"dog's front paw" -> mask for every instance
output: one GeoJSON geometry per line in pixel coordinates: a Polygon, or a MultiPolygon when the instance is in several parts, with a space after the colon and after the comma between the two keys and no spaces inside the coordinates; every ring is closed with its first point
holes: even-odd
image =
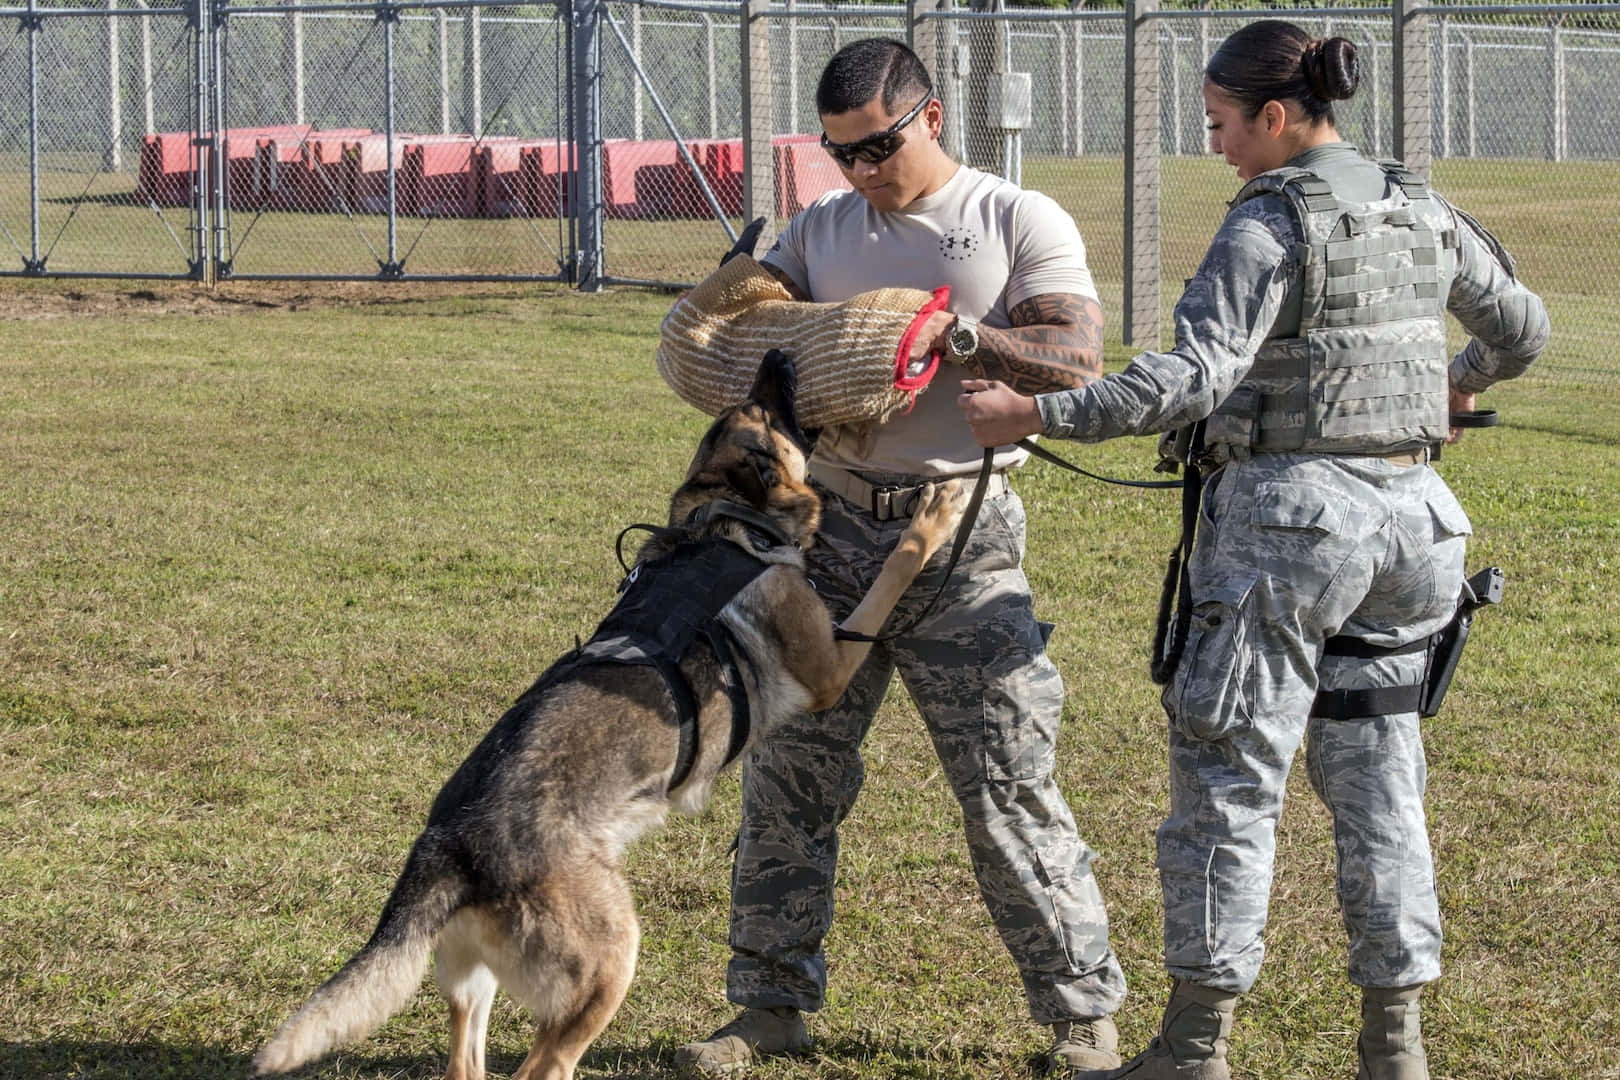
{"type": "Polygon", "coordinates": [[[906,534],[922,545],[924,560],[933,555],[953,534],[971,497],[973,484],[971,480],[956,478],[927,485],[919,497],[919,508],[912,518],[906,534]]]}

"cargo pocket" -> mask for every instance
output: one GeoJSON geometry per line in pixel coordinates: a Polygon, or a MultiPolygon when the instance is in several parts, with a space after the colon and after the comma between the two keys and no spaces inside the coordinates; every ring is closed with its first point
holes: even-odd
{"type": "Polygon", "coordinates": [[[982,680],[983,777],[992,782],[1020,781],[1046,775],[1053,770],[1057,727],[1063,701],[1062,679],[1044,651],[1048,625],[1028,617],[1028,608],[1018,608],[1005,619],[987,618],[976,627],[976,639],[982,680]]]}
{"type": "Polygon", "coordinates": [[[1251,653],[1254,616],[1252,598],[1258,574],[1250,570],[1220,579],[1202,591],[1202,598],[1194,609],[1182,657],[1163,697],[1171,721],[1188,739],[1210,741],[1228,737],[1251,727],[1254,696],[1254,666],[1251,653]]]}
{"type": "Polygon", "coordinates": [[[1452,492],[1446,491],[1443,495],[1432,498],[1427,502],[1433,529],[1433,542],[1436,546],[1454,538],[1470,536],[1472,532],[1471,522],[1452,492]]]}

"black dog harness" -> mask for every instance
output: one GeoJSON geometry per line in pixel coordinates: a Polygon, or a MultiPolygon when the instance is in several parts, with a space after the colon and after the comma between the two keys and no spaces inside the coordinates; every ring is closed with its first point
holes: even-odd
{"type": "MultiPolygon", "coordinates": [[[[717,517],[731,517],[746,524],[754,552],[728,539],[714,536],[682,539],[667,553],[634,566],[620,585],[620,599],[589,640],[556,662],[523,697],[540,692],[584,667],[601,664],[623,664],[653,667],[662,676],[674,707],[679,746],[675,767],[666,791],[672,791],[688,778],[697,754],[698,703],[679,664],[699,641],[707,642],[717,658],[732,711],[732,732],[724,764],[730,764],[744,749],[751,727],[750,711],[738,659],[743,652],[718,615],[748,585],[770,566],[755,553],[791,541],[771,519],[739,505],[718,501],[701,508],[688,523],[701,525],[717,517]]],[[[643,529],[662,536],[689,535],[689,529],[676,530],[637,524],[626,529],[643,529]]]]}

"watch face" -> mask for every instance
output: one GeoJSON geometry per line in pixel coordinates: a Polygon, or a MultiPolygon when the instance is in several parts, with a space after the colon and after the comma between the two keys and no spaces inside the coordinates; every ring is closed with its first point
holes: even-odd
{"type": "Polygon", "coordinates": [[[959,326],[952,330],[948,338],[948,344],[953,354],[957,356],[966,356],[971,354],[977,349],[977,334],[970,328],[959,326]]]}

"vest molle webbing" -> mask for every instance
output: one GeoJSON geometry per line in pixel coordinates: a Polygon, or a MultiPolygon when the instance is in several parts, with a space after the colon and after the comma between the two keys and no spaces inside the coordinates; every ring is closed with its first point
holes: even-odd
{"type": "Polygon", "coordinates": [[[667,788],[672,791],[685,780],[696,758],[698,703],[679,665],[699,640],[707,641],[720,663],[733,713],[731,740],[725,761],[729,763],[742,751],[750,728],[748,699],[738,667],[736,642],[719,618],[720,611],[770,565],[727,539],[709,538],[681,544],[660,557],[634,567],[620,587],[621,598],[589,641],[556,662],[523,697],[542,691],[579,667],[598,664],[652,665],[662,675],[671,698],[680,742],[675,768],[667,788]]]}
{"type": "Polygon", "coordinates": [[[1266,341],[1250,372],[1209,418],[1205,443],[1260,452],[1384,453],[1412,449],[1443,439],[1448,427],[1448,394],[1442,249],[1455,243],[1421,180],[1396,163],[1382,163],[1396,190],[1387,198],[1368,204],[1341,203],[1329,183],[1305,169],[1284,168],[1257,176],[1240,191],[1231,206],[1267,193],[1285,197],[1302,231],[1301,319],[1297,336],[1266,341]]]}

